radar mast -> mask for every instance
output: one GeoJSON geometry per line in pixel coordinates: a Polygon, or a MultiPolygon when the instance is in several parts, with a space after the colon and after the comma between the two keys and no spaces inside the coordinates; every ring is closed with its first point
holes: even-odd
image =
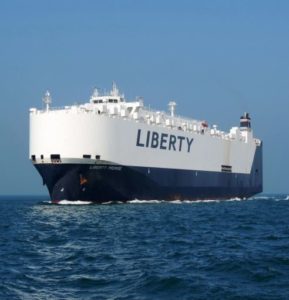
{"type": "Polygon", "coordinates": [[[170,101],[168,105],[169,106],[169,110],[171,114],[171,117],[174,117],[176,105],[177,105],[176,102],[172,101],[170,101]]]}
{"type": "Polygon", "coordinates": [[[52,102],[52,98],[49,91],[47,90],[42,100],[43,100],[44,103],[46,107],[46,111],[49,111],[50,106],[52,102]]]}
{"type": "Polygon", "coordinates": [[[119,95],[119,91],[115,82],[113,82],[112,87],[112,91],[111,89],[110,95],[113,96],[118,97],[119,95]]]}

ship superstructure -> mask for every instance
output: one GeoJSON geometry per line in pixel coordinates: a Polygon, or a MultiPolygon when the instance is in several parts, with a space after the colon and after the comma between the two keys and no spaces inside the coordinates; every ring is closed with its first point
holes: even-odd
{"type": "Polygon", "coordinates": [[[39,110],[34,108],[30,109],[30,158],[47,186],[52,200],[86,200],[100,202],[113,200],[120,201],[135,199],[161,199],[165,200],[184,199],[225,199],[235,197],[248,197],[262,191],[262,142],[258,139],[254,138],[249,114],[245,113],[241,118],[239,127],[232,127],[229,132],[220,131],[216,125],[209,126],[208,122],[175,116],[176,105],[174,101],[169,102],[169,112],[155,111],[145,107],[142,99],[138,97],[135,101],[127,102],[114,83],[110,93],[101,94],[96,88],[88,103],[57,108],[51,108],[52,99],[48,91],[43,99],[46,108],[39,110]]]}

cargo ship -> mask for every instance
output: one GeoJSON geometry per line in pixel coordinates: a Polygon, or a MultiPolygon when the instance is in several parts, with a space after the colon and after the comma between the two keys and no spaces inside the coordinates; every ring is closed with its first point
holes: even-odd
{"type": "Polygon", "coordinates": [[[98,89],[94,90],[89,100],[85,103],[56,108],[52,107],[52,99],[50,93],[46,91],[43,101],[43,109],[30,108],[29,157],[42,178],[43,184],[47,186],[51,200],[56,203],[61,200],[98,202],[138,200],[189,200],[247,198],[262,192],[262,141],[254,137],[249,114],[245,113],[241,116],[239,126],[232,127],[228,132],[220,130],[217,125],[210,125],[205,121],[176,116],[176,102],[169,101],[167,112],[153,110],[144,106],[143,98],[137,98],[133,101],[127,101],[114,83],[110,92],[101,93],[98,89]]]}

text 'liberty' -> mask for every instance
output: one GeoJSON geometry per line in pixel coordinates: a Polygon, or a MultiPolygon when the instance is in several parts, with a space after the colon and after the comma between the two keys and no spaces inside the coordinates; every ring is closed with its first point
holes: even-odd
{"type": "Polygon", "coordinates": [[[140,129],[138,129],[137,135],[136,146],[141,147],[152,148],[156,148],[164,150],[182,151],[183,150],[189,152],[190,152],[192,143],[194,138],[190,138],[182,136],[170,134],[163,133],[159,133],[154,131],[149,131],[144,132],[140,129]]]}

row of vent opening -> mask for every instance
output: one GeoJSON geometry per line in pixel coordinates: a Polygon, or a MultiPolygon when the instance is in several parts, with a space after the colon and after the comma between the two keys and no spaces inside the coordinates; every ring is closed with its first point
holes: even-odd
{"type": "Polygon", "coordinates": [[[224,172],[231,173],[232,171],[232,166],[228,165],[221,165],[221,169],[223,173],[224,172]]]}
{"type": "MultiPolygon", "coordinates": [[[[51,154],[50,157],[51,160],[54,161],[61,161],[61,155],[59,154],[51,154]]],[[[92,156],[88,154],[83,154],[83,158],[88,159],[92,159],[92,156]]],[[[31,159],[32,161],[36,161],[36,155],[31,155],[31,159]]],[[[96,155],[95,158],[96,160],[100,160],[101,155],[96,155]]],[[[43,160],[44,160],[44,155],[40,155],[40,159],[43,160]]]]}

